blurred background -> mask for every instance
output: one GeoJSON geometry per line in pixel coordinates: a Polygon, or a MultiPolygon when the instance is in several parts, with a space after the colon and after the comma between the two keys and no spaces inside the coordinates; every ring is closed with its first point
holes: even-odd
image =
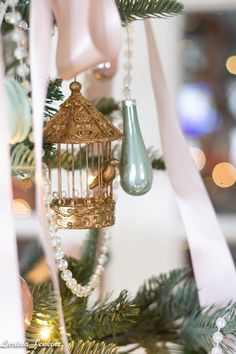
{"type": "MultiPolygon", "coordinates": [[[[197,167],[201,174],[216,211],[224,233],[230,245],[234,257],[236,258],[236,220],[235,216],[236,208],[236,35],[236,5],[234,0],[221,1],[185,0],[186,11],[181,17],[153,21],[155,33],[170,91],[177,110],[179,121],[186,138],[189,148],[197,167]]],[[[188,247],[172,189],[165,171],[154,171],[154,179],[152,189],[142,197],[129,196],[119,187],[115,190],[117,202],[116,223],[112,228],[111,259],[103,283],[103,289],[116,295],[121,289],[126,288],[133,294],[146,278],[182,266],[188,262],[188,247]]],[[[144,28],[142,23],[136,21],[130,29],[132,75],[131,88],[131,97],[137,100],[138,113],[141,130],[147,148],[153,148],[161,157],[162,153],[154,98],[151,84],[144,28]]],[[[38,225],[34,209],[34,186],[30,180],[23,185],[18,181],[14,181],[14,209],[18,236],[21,270],[23,276],[27,264],[32,261],[33,269],[28,276],[28,281],[39,282],[48,278],[48,272],[45,262],[41,260],[35,264],[34,255],[30,250],[41,253],[38,238],[38,225]]],[[[91,99],[98,98],[104,95],[113,97],[119,101],[123,99],[123,84],[127,59],[126,55],[127,49],[124,31],[124,45],[118,61],[118,70],[113,80],[104,80],[93,74],[87,73],[79,77],[87,95],[91,99]]],[[[68,255],[79,257],[81,244],[85,234],[83,231],[61,231],[63,235],[63,243],[68,255]]],[[[68,89],[69,83],[64,82],[65,97],[69,93],[68,89]]],[[[55,66],[52,61],[51,77],[55,77],[55,66]]]]}

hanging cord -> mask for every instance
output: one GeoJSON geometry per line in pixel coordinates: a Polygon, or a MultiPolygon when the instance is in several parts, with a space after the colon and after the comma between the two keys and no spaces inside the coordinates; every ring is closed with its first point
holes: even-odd
{"type": "Polygon", "coordinates": [[[127,100],[131,98],[131,59],[132,53],[130,48],[131,44],[130,31],[131,33],[131,27],[128,23],[128,21],[126,21],[126,28],[127,38],[126,43],[127,41],[127,51],[126,53],[127,57],[127,61],[125,65],[126,74],[124,78],[123,92],[124,94],[125,99],[127,100]]]}

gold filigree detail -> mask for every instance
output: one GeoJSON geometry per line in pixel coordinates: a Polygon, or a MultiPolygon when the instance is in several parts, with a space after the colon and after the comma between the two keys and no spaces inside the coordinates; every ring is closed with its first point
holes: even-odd
{"type": "Polygon", "coordinates": [[[82,86],[77,82],[71,82],[70,88],[72,92],[68,99],[61,105],[59,110],[51,120],[47,122],[44,128],[44,142],[66,144],[79,144],[99,142],[105,142],[117,140],[123,138],[122,133],[97,110],[80,92],[82,86]]]}
{"type": "Polygon", "coordinates": [[[58,199],[54,200],[51,204],[51,208],[56,212],[56,221],[59,228],[64,229],[80,229],[97,228],[101,228],[113,225],[115,221],[115,215],[114,217],[115,207],[115,202],[110,198],[96,197],[98,198],[74,198],[58,199]]]}

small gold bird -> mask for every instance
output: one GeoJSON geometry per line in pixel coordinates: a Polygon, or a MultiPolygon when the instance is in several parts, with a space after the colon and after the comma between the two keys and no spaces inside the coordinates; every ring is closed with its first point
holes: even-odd
{"type": "Polygon", "coordinates": [[[104,187],[108,185],[115,179],[116,175],[116,167],[119,163],[119,161],[117,159],[113,158],[109,160],[107,165],[105,167],[104,166],[100,172],[93,180],[89,185],[89,189],[91,190],[98,186],[99,186],[99,181],[100,179],[101,187],[104,187]]]}

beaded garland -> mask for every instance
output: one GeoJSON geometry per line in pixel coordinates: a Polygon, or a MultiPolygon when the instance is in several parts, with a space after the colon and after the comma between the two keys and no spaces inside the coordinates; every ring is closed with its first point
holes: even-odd
{"type": "Polygon", "coordinates": [[[212,349],[211,354],[223,354],[223,352],[220,346],[220,344],[223,340],[223,338],[224,338],[222,333],[221,330],[223,328],[226,326],[226,320],[224,317],[220,317],[216,320],[216,324],[217,330],[213,335],[212,337],[215,344],[215,345],[212,349]]]}
{"type": "Polygon", "coordinates": [[[22,85],[27,93],[30,91],[30,86],[29,82],[27,78],[29,74],[29,67],[26,63],[28,55],[28,47],[26,31],[30,30],[29,29],[27,24],[22,18],[21,13],[16,10],[16,6],[17,6],[20,0],[9,0],[8,5],[11,11],[5,12],[4,4],[1,5],[0,11],[4,13],[4,17],[6,22],[10,24],[14,27],[12,34],[12,40],[16,43],[16,47],[13,54],[15,58],[19,63],[16,68],[16,74],[22,81],[22,85]]]}

